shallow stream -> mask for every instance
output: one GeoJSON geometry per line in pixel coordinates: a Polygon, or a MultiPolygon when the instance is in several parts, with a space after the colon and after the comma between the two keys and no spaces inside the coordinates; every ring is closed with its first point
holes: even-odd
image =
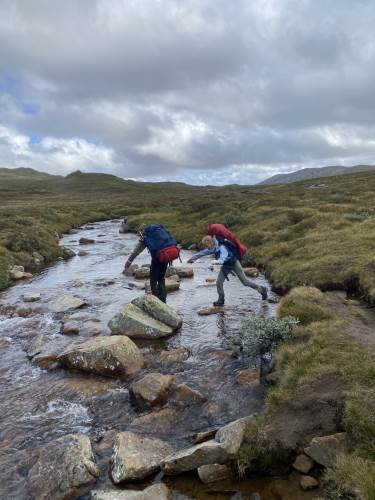
{"type": "MultiPolygon", "coordinates": [[[[273,316],[276,304],[264,302],[256,291],[243,287],[235,277],[225,284],[227,305],[222,313],[209,316],[199,316],[196,312],[216,299],[216,287],[206,282],[206,278],[215,278],[218,270],[210,271],[207,258],[194,264],[195,278],[182,280],[180,290],[168,295],[168,303],[183,316],[183,328],[168,340],[138,343],[148,359],[147,367],[137,378],[151,371],[175,374],[177,382],[185,383],[198,390],[207,398],[207,402],[184,410],[147,411],[137,408],[130,399],[128,389],[130,382],[107,379],[58,368],[51,370],[37,368],[26,355],[31,344],[40,335],[47,335],[49,348],[60,350],[70,342],[81,341],[95,334],[110,334],[106,323],[123,305],[144,292],[129,288],[129,283],[135,280],[121,274],[127,255],[136,244],[136,235],[119,235],[119,220],[85,225],[77,234],[64,236],[60,243],[76,251],[85,250],[87,255],[58,262],[34,277],[31,281],[18,284],[0,295],[0,346],[1,350],[0,367],[1,380],[0,397],[1,432],[0,437],[0,498],[15,499],[29,499],[26,482],[27,473],[37,448],[62,435],[70,433],[85,433],[92,439],[102,470],[100,482],[110,486],[107,471],[107,463],[114,431],[135,430],[142,433],[156,435],[182,446],[190,445],[193,433],[215,428],[240,417],[258,413],[262,406],[263,389],[260,384],[239,384],[236,380],[239,371],[248,367],[246,360],[231,357],[225,352],[227,336],[238,330],[241,321],[251,315],[273,316]],[[72,294],[87,300],[88,306],[75,312],[75,318],[82,326],[79,335],[69,336],[60,334],[62,313],[49,312],[49,303],[63,294],[72,294]],[[169,365],[158,363],[158,352],[175,347],[186,347],[190,354],[187,360],[169,365]],[[40,292],[41,301],[24,304],[22,297],[25,292],[40,292]],[[95,239],[95,244],[80,245],[78,240],[82,237],[95,239]]],[[[166,480],[173,490],[173,499],[208,498],[246,498],[239,491],[261,491],[265,483],[261,481],[232,484],[221,490],[203,487],[197,477],[190,475],[185,478],[166,480]]],[[[144,251],[135,262],[139,265],[150,263],[150,256],[144,251]]],[[[182,258],[185,263],[192,252],[182,251],[182,258]]],[[[254,281],[268,285],[263,276],[254,281]]]]}

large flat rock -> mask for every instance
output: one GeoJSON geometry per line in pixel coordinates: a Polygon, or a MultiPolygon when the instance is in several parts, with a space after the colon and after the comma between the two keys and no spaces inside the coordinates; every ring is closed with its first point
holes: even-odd
{"type": "Polygon", "coordinates": [[[133,375],[143,368],[144,361],[143,357],[138,348],[128,337],[124,336],[108,337],[100,336],[91,339],[81,344],[76,345],[62,353],[58,358],[66,367],[106,376],[125,378],[133,375]]]}
{"type": "Polygon", "coordinates": [[[144,437],[132,432],[123,432],[116,435],[111,460],[110,476],[115,484],[123,482],[143,479],[159,470],[163,459],[174,451],[171,445],[159,439],[144,437]]]}
{"type": "Polygon", "coordinates": [[[145,312],[133,304],[127,304],[109,321],[108,325],[113,335],[126,335],[132,338],[153,339],[166,337],[172,335],[174,331],[171,327],[151,317],[145,312]]]}
{"type": "Polygon", "coordinates": [[[51,442],[44,448],[38,451],[38,459],[30,471],[28,477],[28,487],[33,498],[40,500],[57,500],[71,498],[75,498],[84,492],[89,485],[95,482],[99,474],[99,470],[95,463],[90,440],[87,436],[70,434],[57,439],[51,442]]]}
{"type": "Polygon", "coordinates": [[[138,297],[132,301],[132,304],[139,308],[147,314],[153,318],[165,324],[175,330],[179,329],[182,325],[182,319],[173,308],[166,304],[156,297],[152,295],[147,295],[138,297]]]}

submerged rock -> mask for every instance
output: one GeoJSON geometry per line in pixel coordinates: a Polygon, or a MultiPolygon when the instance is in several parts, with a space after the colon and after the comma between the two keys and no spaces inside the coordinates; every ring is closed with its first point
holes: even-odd
{"type": "Polygon", "coordinates": [[[28,486],[33,498],[40,500],[48,500],[52,499],[57,500],[70,498],[78,496],[84,493],[88,486],[96,481],[99,476],[99,471],[94,458],[90,440],[87,436],[70,434],[57,439],[48,444],[45,448],[39,450],[37,461],[31,469],[28,476],[28,486]]]}
{"type": "Polygon", "coordinates": [[[132,432],[123,432],[116,435],[111,458],[110,474],[113,482],[117,484],[126,481],[131,481],[143,479],[159,470],[162,460],[173,452],[172,446],[159,439],[144,437],[132,432]]]}
{"type": "Polygon", "coordinates": [[[152,405],[158,404],[164,400],[168,391],[176,378],[172,375],[163,375],[159,373],[149,373],[144,377],[131,385],[130,389],[133,395],[139,403],[143,404],[152,405]]]}
{"type": "Polygon", "coordinates": [[[153,295],[139,297],[133,300],[132,304],[139,308],[153,318],[169,326],[174,330],[181,328],[182,324],[182,319],[176,312],[173,308],[163,302],[153,295]]]}
{"type": "Polygon", "coordinates": [[[118,335],[125,334],[130,337],[133,338],[154,339],[166,337],[172,335],[174,331],[171,327],[153,318],[133,304],[127,304],[109,321],[108,325],[113,335],[118,335]]]}
{"type": "Polygon", "coordinates": [[[79,239],[79,243],[82,244],[91,244],[95,243],[95,240],[93,239],[83,237],[79,239]]]}
{"type": "Polygon", "coordinates": [[[260,376],[259,369],[254,369],[248,368],[250,369],[244,369],[239,371],[236,375],[236,376],[235,380],[237,384],[242,385],[254,385],[258,384],[260,380],[260,376]]]}
{"type": "Polygon", "coordinates": [[[218,464],[211,464],[209,465],[205,465],[198,468],[198,473],[199,477],[203,483],[208,484],[214,482],[223,480],[228,479],[232,477],[232,472],[230,468],[226,465],[218,464]]]}
{"type": "Polygon", "coordinates": [[[199,392],[193,389],[185,384],[181,384],[172,389],[169,398],[169,402],[177,406],[185,407],[205,402],[208,399],[199,392]]]}
{"type": "Polygon", "coordinates": [[[178,348],[173,348],[161,352],[158,359],[160,363],[166,364],[170,364],[184,361],[188,359],[190,355],[190,353],[188,349],[184,347],[176,347],[178,348]]]}
{"type": "Polygon", "coordinates": [[[61,326],[61,333],[67,335],[72,335],[70,334],[76,335],[74,334],[79,334],[79,325],[77,322],[73,321],[65,321],[67,322],[63,322],[61,326]]]}
{"type": "Polygon", "coordinates": [[[168,488],[162,483],[157,483],[159,484],[154,484],[148,487],[143,490],[99,490],[91,491],[91,500],[168,500],[169,498],[168,488]]]}
{"type": "Polygon", "coordinates": [[[28,292],[24,294],[23,295],[22,297],[24,302],[35,302],[40,300],[41,298],[41,294],[36,292],[28,292]]]}
{"type": "Polygon", "coordinates": [[[96,337],[63,352],[58,358],[67,367],[105,376],[125,378],[133,375],[143,368],[144,363],[144,359],[137,346],[126,336],[117,336],[115,337],[96,337]]]}
{"type": "Polygon", "coordinates": [[[70,294],[66,294],[58,298],[49,304],[49,310],[52,312],[63,312],[67,311],[71,309],[77,309],[87,305],[87,301],[81,298],[74,296],[70,294]]]}
{"type": "Polygon", "coordinates": [[[305,475],[306,476],[302,476],[300,480],[300,484],[301,488],[305,491],[317,488],[319,487],[319,483],[315,478],[311,476],[305,475]]]}

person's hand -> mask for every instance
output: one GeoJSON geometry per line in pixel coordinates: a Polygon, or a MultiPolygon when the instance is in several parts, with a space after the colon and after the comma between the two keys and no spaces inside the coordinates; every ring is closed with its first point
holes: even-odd
{"type": "Polygon", "coordinates": [[[191,264],[195,261],[191,258],[187,260],[187,263],[191,264]]]}

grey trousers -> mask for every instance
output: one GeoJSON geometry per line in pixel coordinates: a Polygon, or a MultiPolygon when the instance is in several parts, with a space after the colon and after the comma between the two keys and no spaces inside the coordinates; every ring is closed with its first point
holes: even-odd
{"type": "Polygon", "coordinates": [[[240,262],[237,259],[233,266],[222,266],[221,268],[216,282],[218,295],[220,300],[224,300],[224,282],[229,273],[234,273],[239,279],[244,286],[250,287],[256,290],[261,294],[261,287],[247,278],[242,267],[240,262]]]}

